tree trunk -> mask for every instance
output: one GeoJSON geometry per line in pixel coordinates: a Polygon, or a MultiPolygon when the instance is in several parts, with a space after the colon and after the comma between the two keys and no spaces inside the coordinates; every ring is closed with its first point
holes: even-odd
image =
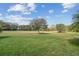
{"type": "Polygon", "coordinates": [[[40,30],[38,30],[38,33],[40,33],[40,30]]]}

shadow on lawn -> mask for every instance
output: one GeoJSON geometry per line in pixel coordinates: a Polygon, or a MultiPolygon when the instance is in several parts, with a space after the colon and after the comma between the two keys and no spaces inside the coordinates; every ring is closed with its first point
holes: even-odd
{"type": "Polygon", "coordinates": [[[49,33],[37,33],[40,34],[51,34],[49,33]]]}
{"type": "Polygon", "coordinates": [[[79,38],[72,38],[74,39],[69,39],[69,43],[70,43],[74,45],[79,46],[79,38]]]}
{"type": "Polygon", "coordinates": [[[11,36],[0,36],[0,40],[1,39],[9,38],[11,36]]]}

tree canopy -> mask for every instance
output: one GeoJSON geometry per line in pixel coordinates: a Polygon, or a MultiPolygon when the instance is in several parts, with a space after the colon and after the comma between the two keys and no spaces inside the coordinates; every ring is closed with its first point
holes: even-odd
{"type": "Polygon", "coordinates": [[[33,20],[32,20],[30,24],[33,31],[34,30],[38,30],[36,31],[45,30],[47,27],[47,21],[43,18],[37,18],[33,20]]]}
{"type": "Polygon", "coordinates": [[[73,22],[71,26],[72,26],[72,30],[76,32],[79,32],[79,12],[76,12],[73,16],[72,18],[73,22]]]}

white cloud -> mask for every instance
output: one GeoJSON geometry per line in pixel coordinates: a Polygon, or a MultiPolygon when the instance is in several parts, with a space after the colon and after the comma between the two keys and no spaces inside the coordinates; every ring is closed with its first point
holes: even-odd
{"type": "Polygon", "coordinates": [[[1,17],[3,15],[1,14],[0,14],[1,17]]]}
{"type": "Polygon", "coordinates": [[[9,21],[17,22],[18,21],[25,20],[25,18],[19,15],[12,15],[5,17],[10,20],[9,21]]]}
{"type": "Polygon", "coordinates": [[[7,10],[10,11],[18,11],[24,14],[30,14],[36,10],[36,5],[33,3],[30,3],[26,4],[17,4],[13,6],[12,6],[7,10]]]}
{"type": "Polygon", "coordinates": [[[42,16],[38,16],[38,18],[45,18],[42,16]]]}
{"type": "Polygon", "coordinates": [[[54,12],[54,10],[50,10],[48,11],[50,14],[54,12]]]}
{"type": "Polygon", "coordinates": [[[23,12],[23,14],[27,14],[28,15],[32,13],[30,12],[23,12]]]}
{"type": "Polygon", "coordinates": [[[27,6],[27,8],[30,8],[27,10],[31,11],[35,11],[36,7],[37,6],[33,3],[28,3],[27,6]]]}
{"type": "Polygon", "coordinates": [[[65,8],[63,9],[70,9],[74,7],[75,7],[76,4],[72,3],[64,3],[61,5],[65,8]]]}
{"type": "Polygon", "coordinates": [[[19,15],[9,15],[11,16],[6,16],[7,22],[9,22],[16,23],[21,25],[22,24],[28,24],[31,19],[32,21],[32,18],[29,18],[23,17],[19,15]]]}
{"type": "Polygon", "coordinates": [[[62,13],[69,12],[67,11],[75,7],[77,5],[74,3],[63,3],[62,5],[64,9],[63,11],[62,9],[62,13]]]}
{"type": "Polygon", "coordinates": [[[5,17],[6,16],[0,13],[0,20],[4,20],[5,17]]]}
{"type": "Polygon", "coordinates": [[[67,9],[66,9],[61,12],[64,13],[68,11],[67,9]]]}
{"type": "Polygon", "coordinates": [[[7,10],[9,11],[22,11],[26,8],[21,4],[17,4],[13,6],[12,6],[7,10]]]}
{"type": "Polygon", "coordinates": [[[27,18],[20,15],[8,15],[4,16],[0,16],[0,20],[2,20],[6,22],[16,23],[20,25],[26,24],[30,24],[28,23],[33,19],[31,18],[27,18]]]}

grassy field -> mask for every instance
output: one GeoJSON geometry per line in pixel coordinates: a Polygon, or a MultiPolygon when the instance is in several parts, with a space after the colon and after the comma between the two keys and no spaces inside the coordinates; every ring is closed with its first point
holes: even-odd
{"type": "Polygon", "coordinates": [[[19,57],[20,55],[23,56],[65,56],[63,55],[68,56],[74,55],[72,56],[78,56],[79,54],[79,46],[75,44],[70,42],[70,38],[72,40],[75,36],[79,36],[79,33],[70,33],[72,32],[68,33],[70,32],[66,33],[60,33],[54,32],[50,31],[52,32],[48,32],[37,34],[39,33],[35,32],[30,31],[32,32],[28,31],[13,31],[11,32],[7,31],[5,32],[4,30],[4,32],[0,34],[0,55],[4,56],[2,55],[9,56],[7,55],[16,56],[18,55],[19,57]]]}

